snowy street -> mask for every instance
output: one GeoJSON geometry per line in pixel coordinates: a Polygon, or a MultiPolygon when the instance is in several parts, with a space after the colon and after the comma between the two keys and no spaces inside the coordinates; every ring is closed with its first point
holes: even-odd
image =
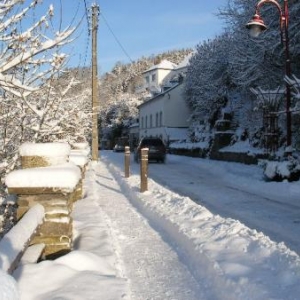
{"type": "MultiPolygon", "coordinates": [[[[188,197],[210,210],[212,213],[238,220],[249,227],[263,232],[276,242],[283,242],[291,249],[300,254],[300,240],[298,234],[300,231],[300,191],[299,183],[283,183],[265,182],[262,180],[263,172],[258,166],[193,158],[173,155],[169,155],[167,163],[165,165],[149,163],[149,177],[161,184],[180,194],[188,197]]],[[[122,168],[123,160],[122,154],[113,157],[115,163],[118,163],[118,167],[122,168]]],[[[132,163],[131,168],[133,174],[139,174],[139,165],[132,163]]]]}
{"type": "MultiPolygon", "coordinates": [[[[300,257],[279,241],[283,233],[275,234],[278,229],[271,230],[271,216],[275,214],[281,196],[287,207],[292,207],[293,198],[284,196],[284,192],[295,197],[299,194],[299,183],[266,183],[260,180],[261,171],[258,167],[169,155],[166,165],[149,163],[149,190],[143,193],[139,192],[139,164],[131,163],[131,176],[126,179],[123,172],[124,153],[115,153],[111,151],[101,151],[99,163],[91,163],[84,183],[85,197],[75,203],[73,215],[74,223],[74,251],[54,261],[44,261],[37,264],[21,266],[14,274],[21,292],[21,300],[76,299],[181,300],[291,300],[299,299],[300,287],[300,257]],[[221,213],[231,214],[230,209],[223,210],[220,202],[232,207],[232,213],[250,219],[256,210],[260,215],[255,223],[273,232],[279,243],[270,239],[265,233],[246,227],[240,219],[224,218],[221,213]],[[262,217],[262,207],[257,205],[255,194],[275,200],[265,202],[271,204],[264,211],[268,218],[266,223],[262,217]],[[182,190],[184,195],[171,191],[171,187],[165,188],[166,183],[178,191],[182,190]],[[239,192],[239,198],[235,199],[237,190],[246,189],[246,196],[239,192]],[[203,205],[195,204],[187,194],[198,201],[203,201],[203,205]],[[210,202],[211,210],[207,210],[210,202]]],[[[290,240],[296,242],[296,235],[298,231],[299,210],[294,209],[292,223],[296,225],[290,235],[290,240]]],[[[279,225],[285,223],[288,215],[281,214],[277,216],[279,225]]]]}

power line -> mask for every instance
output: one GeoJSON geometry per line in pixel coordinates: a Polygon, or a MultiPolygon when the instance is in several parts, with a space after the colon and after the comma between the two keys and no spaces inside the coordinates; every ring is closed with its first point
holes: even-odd
{"type": "Polygon", "coordinates": [[[90,36],[91,36],[89,32],[86,37],[86,42],[83,60],[83,66],[84,68],[87,64],[87,59],[89,51],[90,43],[90,36]]]}
{"type": "Polygon", "coordinates": [[[130,61],[132,63],[134,62],[131,58],[128,53],[123,46],[117,37],[114,33],[112,29],[109,25],[106,19],[101,11],[100,10],[100,15],[101,15],[106,25],[116,41],[124,53],[130,61]]]}
{"type": "MultiPolygon", "coordinates": [[[[85,47],[83,55],[80,54],[79,56],[79,60],[78,67],[79,68],[82,66],[84,69],[87,65],[87,62],[88,52],[90,44],[90,35],[91,37],[90,30],[90,23],[89,18],[90,16],[89,11],[86,0],[84,0],[84,12],[81,18],[80,23],[82,23],[82,22],[85,18],[87,23],[87,27],[86,29],[85,25],[77,37],[78,38],[81,36],[83,36],[86,41],[85,44],[84,42],[85,47]]],[[[77,14],[79,10],[79,6],[80,0],[78,0],[77,14]]],[[[75,16],[74,15],[72,22],[75,20],[75,16]]]]}
{"type": "Polygon", "coordinates": [[[88,29],[88,33],[90,34],[89,17],[87,5],[86,0],[84,0],[85,10],[85,14],[87,22],[88,29]]]}

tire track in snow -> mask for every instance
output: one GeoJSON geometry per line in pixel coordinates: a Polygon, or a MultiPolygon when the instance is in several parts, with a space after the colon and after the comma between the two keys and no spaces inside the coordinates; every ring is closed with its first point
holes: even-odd
{"type": "MultiPolygon", "coordinates": [[[[141,216],[124,195],[122,190],[111,176],[109,172],[106,174],[101,174],[101,184],[106,186],[98,200],[101,207],[110,220],[109,225],[112,232],[119,244],[116,249],[120,248],[122,258],[126,276],[129,278],[131,289],[131,300],[143,300],[147,299],[160,300],[195,300],[208,299],[203,293],[198,283],[185,265],[179,260],[178,255],[174,249],[163,240],[159,233],[152,228],[143,216],[141,216]]],[[[101,186],[98,191],[101,193],[101,186]]]]}

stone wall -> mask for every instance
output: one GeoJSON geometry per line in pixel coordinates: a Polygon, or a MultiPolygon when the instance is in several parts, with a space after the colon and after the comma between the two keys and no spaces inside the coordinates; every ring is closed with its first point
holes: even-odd
{"type": "MultiPolygon", "coordinates": [[[[9,193],[17,195],[17,219],[20,220],[27,211],[37,203],[41,204],[45,210],[45,216],[43,224],[39,227],[34,237],[30,243],[31,245],[43,243],[45,247],[43,255],[44,258],[53,258],[71,251],[73,238],[73,228],[71,215],[74,201],[82,198],[82,181],[87,162],[89,160],[80,160],[79,166],[72,162],[69,163],[69,155],[65,156],[69,148],[69,154],[71,149],[68,143],[65,147],[60,143],[56,148],[62,150],[62,154],[58,149],[58,157],[56,160],[55,156],[47,157],[49,149],[43,145],[38,144],[37,156],[33,155],[28,155],[28,150],[23,150],[27,154],[21,158],[23,169],[13,171],[7,176],[6,181],[9,193]],[[52,177],[59,177],[62,171],[65,178],[73,178],[73,181],[66,186],[65,180],[55,181],[51,184],[52,177]],[[22,186],[21,182],[29,182],[22,186]],[[39,184],[31,185],[31,181],[39,184]],[[63,163],[60,167],[59,163],[63,163]],[[40,186],[39,182],[43,182],[40,186]]],[[[51,145],[54,150],[55,146],[51,145]]]]}

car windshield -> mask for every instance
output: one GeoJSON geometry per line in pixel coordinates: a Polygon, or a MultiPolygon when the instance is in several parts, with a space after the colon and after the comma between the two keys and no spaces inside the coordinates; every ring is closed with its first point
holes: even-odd
{"type": "Polygon", "coordinates": [[[142,141],[141,144],[143,146],[163,146],[163,142],[159,139],[146,139],[142,141]]]}

